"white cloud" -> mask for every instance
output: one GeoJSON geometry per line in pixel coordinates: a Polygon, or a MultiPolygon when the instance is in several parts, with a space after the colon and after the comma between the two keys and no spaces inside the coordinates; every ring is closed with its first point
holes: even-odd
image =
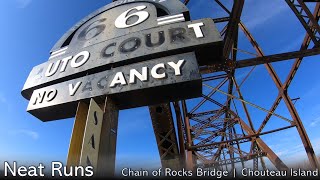
{"type": "Polygon", "coordinates": [[[320,117],[319,117],[315,119],[311,122],[310,126],[313,127],[318,126],[316,125],[320,124],[320,117]]]}
{"type": "Polygon", "coordinates": [[[256,1],[250,0],[252,1],[247,1],[247,5],[246,3],[244,8],[249,7],[242,12],[249,12],[246,14],[244,14],[242,19],[245,25],[250,29],[252,29],[258,26],[263,25],[268,21],[276,17],[281,13],[282,13],[286,10],[289,10],[288,4],[284,3],[280,3],[277,1],[268,1],[267,3],[264,1],[256,1]]]}
{"type": "Polygon", "coordinates": [[[21,130],[12,131],[8,134],[10,134],[18,136],[28,136],[32,138],[33,140],[37,140],[39,138],[39,134],[37,132],[30,130],[21,129],[21,130]]]}
{"type": "MultiPolygon", "coordinates": [[[[303,142],[300,142],[297,144],[298,141],[291,143],[284,143],[280,145],[281,144],[274,144],[273,148],[272,148],[276,154],[280,157],[280,159],[284,161],[284,163],[290,167],[292,166],[299,165],[303,162],[308,160],[306,152],[302,143],[303,142]]],[[[320,150],[320,140],[319,138],[317,139],[313,139],[312,142],[313,148],[315,152],[319,152],[320,150]]]]}
{"type": "Polygon", "coordinates": [[[288,150],[280,150],[282,151],[278,151],[274,153],[279,156],[283,156],[287,154],[288,152],[288,150]]]}
{"type": "Polygon", "coordinates": [[[303,34],[297,37],[291,42],[280,51],[280,52],[284,52],[295,51],[299,50],[303,41],[303,39],[305,36],[305,34],[303,34]]]}
{"type": "Polygon", "coordinates": [[[17,7],[22,9],[27,7],[32,1],[33,0],[16,0],[17,6],[17,7]]]}

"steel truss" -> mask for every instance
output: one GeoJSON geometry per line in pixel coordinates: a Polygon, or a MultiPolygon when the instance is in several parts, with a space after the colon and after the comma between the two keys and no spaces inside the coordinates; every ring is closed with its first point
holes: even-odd
{"type": "MultiPolygon", "coordinates": [[[[280,170],[287,170],[288,168],[277,155],[261,138],[261,136],[295,127],[299,134],[307,154],[310,164],[312,168],[319,168],[319,164],[316,157],[311,143],[304,127],[301,119],[288,93],[288,89],[304,57],[316,55],[320,54],[319,39],[320,28],[318,23],[320,14],[320,2],[316,3],[313,14],[308,8],[303,0],[285,0],[288,5],[297,17],[306,31],[306,34],[299,51],[271,55],[265,56],[265,55],[257,42],[241,20],[242,11],[245,1],[241,0],[234,1],[231,11],[219,0],[215,0],[216,4],[222,8],[230,16],[215,18],[215,23],[228,22],[221,32],[221,34],[224,38],[223,63],[215,64],[211,64],[201,67],[200,71],[204,77],[203,80],[203,87],[211,90],[209,93],[203,93],[202,98],[193,108],[187,108],[187,101],[174,102],[150,107],[150,112],[161,158],[163,166],[170,166],[167,159],[181,157],[177,161],[189,169],[199,167],[225,169],[238,167],[237,164],[243,167],[247,166],[246,162],[252,160],[253,169],[266,168],[264,158],[268,158],[275,167],[280,170]],[[241,90],[242,85],[257,65],[264,65],[277,88],[279,92],[272,106],[269,110],[247,101],[241,90]],[[238,37],[239,31],[242,31],[255,50],[254,58],[238,60],[236,55],[240,52],[248,53],[238,48],[238,37]],[[294,62],[284,84],[280,81],[279,77],[271,63],[279,61],[289,60],[294,58],[294,62]],[[255,120],[248,110],[248,106],[252,106],[267,113],[259,128],[255,129],[252,122],[255,120]],[[273,116],[278,118],[287,122],[287,126],[263,132],[266,125],[273,116]],[[242,82],[238,82],[235,77],[235,69],[246,67],[252,67],[252,69],[242,82]],[[291,120],[275,113],[282,99],[290,113],[291,120]],[[245,119],[241,118],[235,104],[235,100],[240,102],[245,115],[245,119]],[[223,94],[226,98],[223,103],[214,98],[214,94],[223,94]],[[212,109],[202,112],[201,108],[208,102],[212,104],[212,109]],[[175,118],[177,126],[177,136],[176,138],[173,122],[175,118]],[[228,91],[224,92],[221,88],[224,84],[228,86],[228,91]],[[242,150],[245,143],[249,150],[242,150]],[[212,82],[216,82],[217,86],[211,86],[212,82]],[[164,122],[164,124],[160,127],[158,122],[164,122]],[[174,111],[175,117],[174,119],[172,111],[174,111]],[[309,47],[311,43],[314,47],[309,47]]],[[[184,0],[184,4],[188,4],[191,0],[184,0]]]]}
{"type": "MultiPolygon", "coordinates": [[[[170,103],[153,106],[149,107],[162,165],[166,167],[178,168],[185,167],[192,169],[196,167],[227,169],[236,167],[236,163],[240,163],[243,168],[246,161],[253,160],[253,169],[259,169],[259,159],[262,169],[266,168],[264,157],[267,157],[278,170],[287,170],[288,168],[266,143],[259,137],[261,136],[295,127],[299,134],[307,154],[310,164],[312,168],[320,168],[311,143],[297,111],[288,93],[288,89],[304,57],[316,55],[320,54],[320,28],[319,24],[320,10],[320,2],[316,2],[315,8],[312,14],[306,4],[307,0],[285,0],[289,7],[296,16],[306,31],[300,50],[291,52],[269,55],[265,55],[257,42],[241,20],[242,11],[245,0],[235,0],[230,11],[220,0],[213,0],[230,16],[224,17],[220,17],[213,19],[215,23],[228,22],[221,32],[221,34],[224,38],[223,63],[215,64],[209,64],[200,68],[200,72],[204,75],[210,74],[210,77],[203,77],[203,86],[212,89],[210,93],[202,95],[202,100],[190,110],[187,110],[187,101],[173,102],[171,104],[175,113],[175,117],[177,128],[174,127],[173,116],[170,103]],[[257,65],[264,65],[277,88],[279,92],[271,108],[268,110],[246,101],[241,91],[241,87],[244,82],[257,65]],[[271,63],[293,59],[295,60],[288,75],[284,83],[281,82],[271,63]],[[248,109],[248,105],[252,106],[268,113],[258,129],[254,129],[252,117],[248,109]],[[257,54],[246,52],[238,48],[238,34],[240,29],[243,32],[255,50],[257,54]],[[262,132],[272,116],[275,116],[283,120],[289,122],[287,126],[268,131],[262,132]],[[235,77],[235,69],[246,67],[252,67],[252,69],[239,85],[235,77]],[[282,99],[291,115],[291,120],[274,113],[281,102],[282,99]],[[247,121],[240,118],[234,100],[240,101],[247,121]],[[257,57],[241,60],[236,59],[238,52],[243,52],[251,54],[257,57]],[[223,93],[226,97],[226,101],[222,104],[212,97],[215,93],[223,93]],[[203,112],[197,112],[207,101],[213,104],[213,109],[203,112]],[[242,150],[241,144],[249,144],[250,148],[249,152],[242,150]],[[227,83],[229,92],[223,92],[220,88],[227,83]],[[214,87],[210,86],[210,81],[219,81],[218,85],[214,87]],[[309,47],[312,41],[313,47],[309,47]]],[[[191,0],[181,0],[187,5],[191,0]]]]}

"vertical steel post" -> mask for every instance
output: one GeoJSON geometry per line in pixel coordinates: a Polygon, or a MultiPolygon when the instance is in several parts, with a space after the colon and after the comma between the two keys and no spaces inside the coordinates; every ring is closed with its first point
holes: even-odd
{"type": "Polygon", "coordinates": [[[183,131],[183,124],[182,119],[180,106],[178,101],[173,103],[175,111],[177,123],[178,134],[179,144],[180,158],[182,166],[185,167],[185,143],[184,145],[185,141],[183,131]]]}
{"type": "Polygon", "coordinates": [[[69,147],[67,161],[67,165],[68,167],[72,166],[76,166],[80,164],[80,160],[81,152],[82,147],[83,139],[85,128],[87,117],[88,112],[89,108],[87,104],[83,102],[79,102],[78,104],[77,111],[75,119],[70,142],[69,147]]]}
{"type": "Polygon", "coordinates": [[[89,106],[83,102],[79,103],[76,116],[68,154],[67,166],[76,166],[80,165],[85,166],[92,166],[94,169],[94,175],[99,176],[113,176],[115,169],[116,142],[117,138],[117,133],[119,109],[117,107],[111,99],[107,97],[103,103],[98,104],[92,99],[90,100],[90,104],[89,106]]]}
{"type": "Polygon", "coordinates": [[[192,142],[191,131],[189,119],[187,112],[188,112],[187,109],[186,102],[184,101],[182,101],[182,105],[184,120],[185,128],[187,137],[187,141],[186,145],[187,149],[186,164],[186,168],[189,170],[193,170],[194,166],[193,153],[192,151],[188,149],[193,144],[192,142]]]}
{"type": "Polygon", "coordinates": [[[167,104],[153,105],[155,106],[149,106],[149,109],[151,117],[153,127],[157,143],[162,166],[165,168],[167,167],[173,169],[180,169],[181,167],[181,162],[180,158],[181,158],[179,151],[178,146],[172,114],[171,108],[169,103],[165,103],[167,104]]]}
{"type": "Polygon", "coordinates": [[[103,109],[104,115],[103,113],[103,118],[101,134],[100,143],[100,150],[98,165],[98,175],[101,176],[113,176],[115,171],[116,149],[117,139],[118,127],[119,109],[112,99],[108,97],[106,97],[105,102],[99,106],[103,109]]]}
{"type": "Polygon", "coordinates": [[[87,118],[84,134],[83,142],[81,151],[80,164],[81,165],[85,167],[86,166],[92,166],[94,169],[95,174],[97,173],[98,163],[99,154],[101,153],[99,150],[100,144],[101,132],[102,126],[103,112],[102,110],[96,102],[92,99],[91,98],[90,102],[87,118]]]}

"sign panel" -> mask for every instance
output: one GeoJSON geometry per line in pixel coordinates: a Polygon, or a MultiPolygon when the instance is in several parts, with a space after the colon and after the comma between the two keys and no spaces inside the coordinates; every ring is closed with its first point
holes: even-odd
{"type": "Polygon", "coordinates": [[[146,3],[150,3],[156,7],[157,13],[157,17],[159,17],[167,15],[172,15],[183,14],[183,15],[186,21],[190,20],[189,10],[188,9],[181,1],[177,0],[118,0],[116,1],[111,3],[103,7],[102,7],[84,18],[64,34],[60,39],[54,46],[51,51],[52,53],[61,49],[61,47],[65,46],[66,42],[73,37],[73,34],[81,27],[92,19],[104,12],[108,11],[112,9],[116,9],[121,6],[128,4],[135,4],[141,2],[146,3]]]}
{"type": "Polygon", "coordinates": [[[220,60],[223,47],[223,41],[212,19],[203,19],[191,21],[188,9],[180,0],[119,0],[99,9],[86,17],[64,34],[51,50],[49,60],[44,63],[34,67],[30,73],[21,93],[26,99],[30,100],[27,111],[43,121],[55,120],[74,117],[79,100],[86,103],[92,98],[98,101],[108,96],[119,109],[124,109],[142,106],[146,106],[173,101],[201,96],[202,86],[198,64],[203,65],[215,63],[220,60]]]}
{"type": "Polygon", "coordinates": [[[38,89],[34,91],[30,100],[27,111],[43,121],[53,120],[74,117],[78,101],[82,100],[87,100],[91,98],[98,98],[107,95],[112,98],[120,109],[124,109],[173,101],[176,100],[201,96],[201,79],[196,59],[195,53],[186,53],[177,55],[165,57],[143,62],[136,63],[129,66],[123,66],[75,79],[38,89]]]}
{"type": "Polygon", "coordinates": [[[92,99],[91,99],[86,123],[83,141],[81,154],[80,161],[80,165],[83,165],[84,167],[89,166],[93,166],[95,173],[98,166],[98,163],[100,140],[102,128],[103,118],[103,111],[96,102],[92,99]]]}
{"type": "Polygon", "coordinates": [[[33,90],[64,81],[90,74],[98,72],[102,70],[110,69],[110,67],[117,67],[143,61],[174,54],[194,51],[198,54],[206,54],[209,56],[197,56],[198,61],[212,61],[217,60],[220,55],[220,48],[213,48],[221,45],[222,40],[220,35],[211,19],[203,19],[194,21],[183,22],[166,25],[144,30],[138,32],[125,35],[109,40],[104,41],[90,46],[86,43],[85,48],[80,47],[76,50],[53,58],[49,61],[37,66],[33,68],[24,86],[22,93],[26,98],[30,99],[33,90]]]}

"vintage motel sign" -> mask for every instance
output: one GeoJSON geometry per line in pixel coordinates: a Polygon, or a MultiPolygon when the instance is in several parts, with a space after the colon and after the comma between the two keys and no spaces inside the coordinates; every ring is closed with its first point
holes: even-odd
{"type": "Polygon", "coordinates": [[[203,19],[190,21],[189,11],[184,4],[177,0],[121,0],[112,3],[87,16],[67,32],[56,44],[51,51],[51,55],[48,61],[33,68],[22,90],[22,95],[30,101],[27,110],[36,117],[44,121],[63,119],[75,116],[78,101],[88,101],[92,98],[102,99],[107,96],[111,98],[120,109],[124,109],[161,103],[182,99],[186,99],[200,96],[202,90],[199,66],[218,61],[222,48],[222,40],[216,28],[212,19],[203,19]]]}

